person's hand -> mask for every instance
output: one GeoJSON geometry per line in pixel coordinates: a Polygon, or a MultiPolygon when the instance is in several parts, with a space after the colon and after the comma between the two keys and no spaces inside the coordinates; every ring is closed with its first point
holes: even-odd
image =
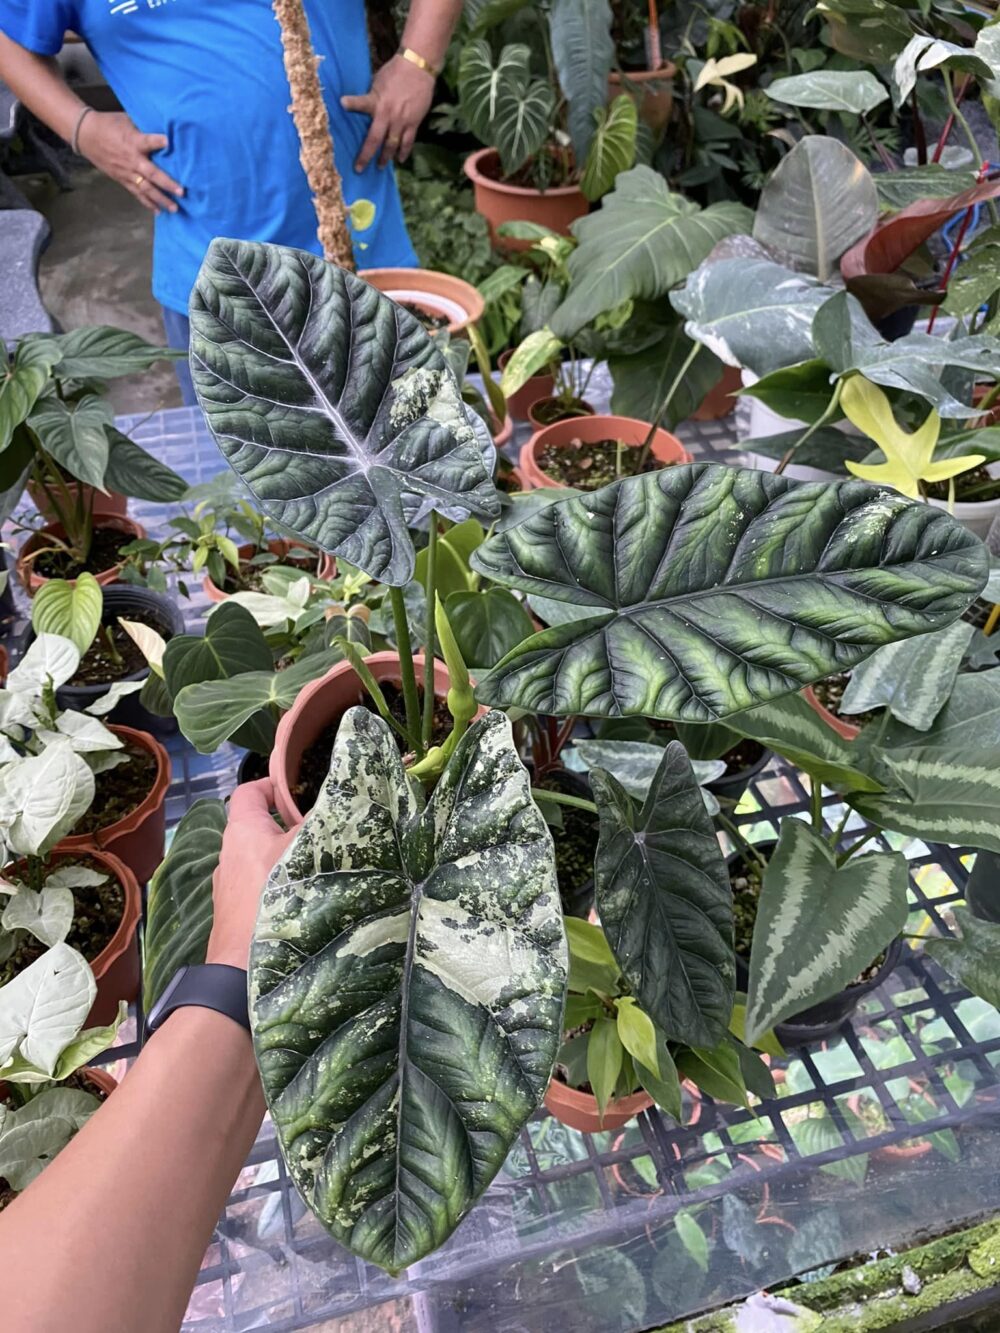
{"type": "Polygon", "coordinates": [[[356,172],[362,172],[374,156],[379,153],[379,167],[383,168],[394,158],[402,164],[409,156],[420,124],[429,111],[435,86],[435,77],[397,54],[378,70],[368,94],[341,97],[343,109],[371,116],[372,123],[355,165],[356,172]]]}
{"type": "Polygon", "coordinates": [[[295,835],[281,830],[270,814],[273,801],[273,789],[270,780],[266,778],[238,786],[231,797],[219,864],[213,876],[213,922],[205,961],[246,968],[261,892],[271,870],[295,835]]]}
{"type": "Polygon", "coordinates": [[[149,155],[168,146],[168,139],[162,134],[145,134],[139,131],[124,112],[94,112],[86,116],[80,128],[78,139],[79,151],[98,169],[119,183],[151,211],[177,213],[178,206],[173,196],[182,197],[185,189],[151,161],[149,155]]]}

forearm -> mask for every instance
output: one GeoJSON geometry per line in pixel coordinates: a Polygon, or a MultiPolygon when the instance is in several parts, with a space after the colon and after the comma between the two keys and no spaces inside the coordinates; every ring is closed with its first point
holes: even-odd
{"type": "Polygon", "coordinates": [[[462,12],[463,0],[412,0],[402,39],[402,45],[413,50],[437,68],[442,66],[452,34],[462,12]]]}
{"type": "Polygon", "coordinates": [[[80,114],[86,105],[68,86],[55,59],[30,52],[0,32],[0,77],[24,105],[59,136],[70,142],[80,114]]]}
{"type": "Polygon", "coordinates": [[[119,1088],[39,1178],[0,1215],[0,1271],[4,1272],[4,1333],[107,1333],[108,1272],[113,1268],[115,1327],[121,1333],[176,1333],[214,1227],[259,1128],[265,1108],[249,1035],[229,1018],[204,1008],[187,1008],[176,1011],[151,1039],[119,1088]]]}

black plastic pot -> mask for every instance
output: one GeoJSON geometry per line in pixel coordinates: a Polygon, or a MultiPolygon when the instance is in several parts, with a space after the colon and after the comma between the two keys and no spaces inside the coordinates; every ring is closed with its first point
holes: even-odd
{"type": "Polygon", "coordinates": [[[253,751],[248,749],[241,760],[237,770],[237,784],[241,785],[245,783],[267,778],[269,774],[269,764],[268,757],[260,755],[253,751]]]}
{"type": "MultiPolygon", "coordinates": [[[[848,986],[833,996],[775,1025],[775,1034],[784,1047],[791,1048],[819,1042],[833,1035],[854,1012],[862,999],[881,985],[896,968],[902,955],[903,941],[898,937],[887,946],[885,960],[875,975],[866,981],[848,986]]],[[[749,962],[737,954],[736,959],[737,989],[746,992],[749,984],[749,962]]],[[[728,856],[727,865],[731,868],[744,858],[739,851],[728,856]]],[[[766,855],[773,851],[777,843],[756,844],[757,849],[766,855]]]]}
{"type": "Polygon", "coordinates": [[[921,308],[915,304],[906,306],[875,322],[875,327],[886,341],[892,342],[906,336],[912,331],[921,308]]]}
{"type": "Polygon", "coordinates": [[[773,752],[763,747],[763,754],[753,765],[732,774],[726,774],[704,785],[706,789],[714,795],[719,802],[734,806],[740,801],[751,781],[764,770],[773,757],[773,752]]]}
{"type": "MultiPolygon", "coordinates": [[[[103,624],[111,624],[120,617],[130,619],[140,615],[149,622],[167,639],[184,632],[183,616],[174,601],[149,589],[126,584],[113,584],[104,588],[103,624]]],[[[123,698],[102,721],[128,726],[160,735],[169,735],[176,732],[177,726],[174,716],[166,717],[152,713],[140,702],[141,695],[138,691],[123,698]]],[[[66,685],[57,690],[57,701],[61,708],[82,711],[104,696],[110,688],[112,681],[82,685],[66,685]]],[[[149,667],[120,678],[127,681],[145,680],[149,674],[149,667]]],[[[26,649],[35,638],[30,628],[23,644],[26,649]]]]}

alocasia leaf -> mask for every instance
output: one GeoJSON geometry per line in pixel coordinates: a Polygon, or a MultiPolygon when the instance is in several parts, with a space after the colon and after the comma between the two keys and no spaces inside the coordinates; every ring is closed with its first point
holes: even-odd
{"type": "Polygon", "coordinates": [[[551,838],[513,744],[509,720],[495,711],[466,731],[425,806],[419,786],[407,778],[390,728],[367,710],[354,707],[341,722],[327,779],[314,808],[268,882],[262,901],[251,958],[250,996],[255,1048],[267,1100],[285,1160],[302,1196],[334,1237],[360,1256],[395,1273],[442,1244],[499,1170],[521,1126],[541,1100],[559,1046],[567,962],[551,838]]]}
{"type": "Polygon", "coordinates": [[[852,983],[906,925],[908,868],[902,853],[875,852],[854,857],[839,869],[829,843],[802,820],[784,819],[779,841],[764,875],[753,936],[746,1021],[746,1040],[751,1043],[779,1021],[786,1019],[833,995],[852,983]]]}
{"type": "Polygon", "coordinates": [[[731,890],[726,865],[684,746],[675,741],[667,746],[641,809],[612,775],[598,768],[591,771],[591,781],[600,817],[600,838],[593,868],[598,910],[605,935],[633,995],[668,1039],[694,1046],[711,1046],[722,1040],[728,1028],[735,987],[731,890]]]}
{"type": "Polygon", "coordinates": [[[517,646],[478,687],[480,702],[550,714],[614,717],[633,714],[691,722],[712,722],[857,664],[877,646],[945,626],[960,614],[985,584],[988,558],[980,541],[940,511],[856,481],[827,484],[799,483],[764,472],[697,463],[630,478],[547,507],[484,543],[472,557],[473,567],[496,583],[593,609],[590,617],[548,629],[517,646]]]}
{"type": "Polygon", "coordinates": [[[608,79],[615,56],[615,46],[612,36],[612,9],[609,0],[552,0],[549,17],[552,52],[560,87],[568,107],[568,128],[577,164],[582,168],[594,133],[594,112],[606,107],[608,96],[608,79]]]}
{"type": "Polygon", "coordinates": [[[1000,1005],[1000,924],[977,917],[967,907],[957,906],[951,909],[960,934],[956,937],[926,940],[926,951],[961,984],[993,1006],[1000,1005]]]}
{"type": "Polygon", "coordinates": [[[401,586],[413,577],[415,551],[406,520],[423,504],[442,510],[462,509],[490,519],[500,512],[480,433],[440,350],[415,318],[369,284],[309,253],[268,244],[215,239],[203,263],[191,303],[191,358],[200,403],[221,450],[269,517],[384,582],[401,586]]]}
{"type": "Polygon", "coordinates": [[[868,819],[881,826],[930,841],[969,846],[1000,852],[1000,773],[996,761],[996,751],[979,741],[968,748],[956,749],[935,743],[928,733],[930,743],[899,751],[877,748],[873,750],[874,765],[888,792],[853,796],[852,803],[868,819]]]}

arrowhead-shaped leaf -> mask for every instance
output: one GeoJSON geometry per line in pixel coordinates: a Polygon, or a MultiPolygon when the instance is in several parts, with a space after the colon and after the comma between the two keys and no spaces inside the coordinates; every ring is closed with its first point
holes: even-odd
{"type": "Polygon", "coordinates": [[[936,743],[899,750],[873,750],[874,767],[890,790],[883,794],[857,796],[851,801],[865,817],[881,826],[929,841],[1000,851],[1000,773],[994,748],[985,748],[981,740],[968,748],[952,749],[936,743]]]}
{"type": "Polygon", "coordinates": [[[630,714],[706,723],[781,696],[860,661],[877,646],[949,624],[985,585],[988,558],[980,541],[940,511],[862,483],[803,484],[767,473],[700,463],[631,478],[549,506],[484,543],[472,557],[472,566],[495,582],[593,610],[593,616],[548,629],[517,646],[478,687],[481,702],[555,715],[621,716],[630,714]]]}
{"type": "Polygon", "coordinates": [[[85,394],[78,401],[68,402],[53,396],[38,400],[27,421],[49,455],[73,478],[100,489],[104,487],[109,450],[107,431],[113,420],[113,411],[109,402],[95,394],[85,394]]]}
{"type": "MultiPolygon", "coordinates": [[[[918,731],[891,718],[879,742],[884,750],[895,752],[932,746],[941,750],[967,751],[1000,747],[1000,667],[974,674],[960,674],[956,679],[950,696],[928,731],[918,731]]],[[[854,744],[864,746],[867,728],[854,744]]]]}
{"type": "Polygon", "coordinates": [[[633,995],[668,1039],[694,1046],[711,1046],[724,1039],[732,1011],[735,981],[731,891],[726,866],[690,762],[681,743],[668,744],[641,809],[612,775],[596,768],[590,774],[600,818],[600,838],[594,866],[597,907],[605,935],[633,995]]]}
{"type": "Polygon", "coordinates": [[[779,842],[764,873],[753,937],[746,1021],[746,1040],[751,1043],[775,1024],[833,995],[852,983],[905,926],[907,915],[907,860],[899,853],[875,852],[853,858],[839,869],[829,844],[806,823],[796,819],[783,820],[779,842]]]}
{"type": "Polygon", "coordinates": [[[274,245],[216,239],[205,257],[191,304],[191,356],[199,402],[222,452],[269,517],[384,582],[402,586],[413,577],[415,552],[405,519],[423,504],[440,510],[461,508],[492,519],[500,510],[479,435],[442,353],[415,318],[367,283],[311,254],[274,245]]]}
{"type": "Polygon", "coordinates": [[[767,97],[786,105],[849,113],[857,116],[868,112],[888,99],[889,93],[880,81],[868,70],[815,70],[808,73],[774,79],[765,90],[767,97]]]}
{"type": "Polygon", "coordinates": [[[551,839],[514,748],[508,718],[494,711],[465,733],[426,805],[405,774],[391,731],[369,711],[355,707],[342,719],[325,788],[265,889],[252,952],[250,990],[255,1047],[270,1110],[291,1175],[304,1198],[333,1236],[355,1253],[395,1273],[444,1242],[498,1171],[522,1125],[542,1098],[559,1045],[567,961],[551,839]]]}
{"type": "Polygon", "coordinates": [[[94,1001],[97,988],[91,969],[82,955],[64,943],[57,943],[7,983],[0,993],[0,1070],[16,1054],[51,1074],[64,1047],[77,1036],[94,1001]]]}
{"type": "Polygon", "coordinates": [[[895,718],[913,728],[927,731],[950,696],[974,627],[965,621],[957,621],[936,633],[884,646],[854,669],[840,706],[840,712],[847,715],[887,707],[895,718]]]}
{"type": "Polygon", "coordinates": [[[802,696],[794,695],[782,699],[778,702],[749,710],[728,719],[727,725],[741,734],[756,740],[768,749],[772,749],[821,783],[838,790],[861,791],[880,791],[882,785],[865,771],[860,752],[836,732],[802,696]]]}
{"type": "Polygon", "coordinates": [[[595,126],[595,112],[606,107],[608,96],[608,79],[615,56],[615,48],[611,33],[612,13],[609,0],[552,0],[549,18],[552,51],[561,90],[568,104],[568,127],[577,163],[582,167],[589,149],[595,126]]]}

